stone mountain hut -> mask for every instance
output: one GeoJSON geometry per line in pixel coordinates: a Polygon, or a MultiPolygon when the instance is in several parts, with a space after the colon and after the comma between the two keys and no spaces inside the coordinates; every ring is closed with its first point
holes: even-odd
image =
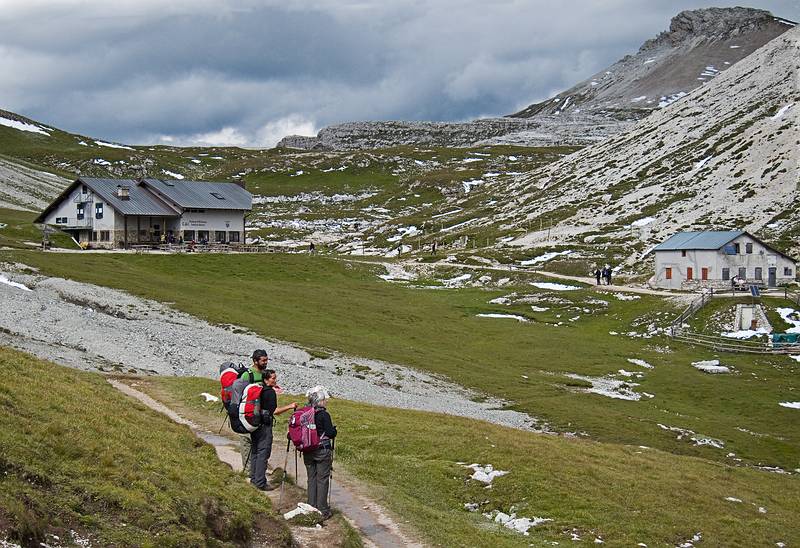
{"type": "Polygon", "coordinates": [[[135,244],[151,244],[169,241],[224,243],[236,244],[245,242],[245,216],[252,208],[252,195],[237,183],[219,183],[199,181],[144,179],[140,180],[88,178],[81,177],[65,189],[33,222],[54,226],[71,235],[76,241],[89,247],[125,247],[135,244]]]}

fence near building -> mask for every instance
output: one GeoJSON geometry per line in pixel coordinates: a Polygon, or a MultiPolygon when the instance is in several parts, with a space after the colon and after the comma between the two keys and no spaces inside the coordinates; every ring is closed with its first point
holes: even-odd
{"type": "MultiPolygon", "coordinates": [[[[683,342],[712,349],[716,351],[757,354],[800,354],[800,343],[775,340],[772,336],[766,341],[762,340],[754,341],[737,339],[718,335],[709,335],[691,331],[685,323],[714,298],[714,288],[708,288],[702,292],[700,296],[691,302],[683,312],[673,320],[669,328],[668,333],[671,338],[683,342]]],[[[794,293],[784,289],[784,298],[793,302],[800,308],[800,294],[794,293]]]]}

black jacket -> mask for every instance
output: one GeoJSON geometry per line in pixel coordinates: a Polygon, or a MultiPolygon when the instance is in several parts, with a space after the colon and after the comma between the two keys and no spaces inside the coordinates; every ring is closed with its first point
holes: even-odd
{"type": "Polygon", "coordinates": [[[271,425],[272,418],[277,407],[277,396],[273,388],[266,385],[262,390],[260,398],[260,401],[262,409],[262,415],[265,424],[271,425]]]}
{"type": "Polygon", "coordinates": [[[337,433],[336,427],[332,422],[331,416],[327,411],[325,407],[317,407],[315,411],[315,422],[318,435],[322,438],[324,436],[332,440],[336,437],[337,433]]]}

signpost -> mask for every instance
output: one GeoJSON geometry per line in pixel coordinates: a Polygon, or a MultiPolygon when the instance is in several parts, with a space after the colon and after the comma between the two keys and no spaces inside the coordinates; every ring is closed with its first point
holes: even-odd
{"type": "Polygon", "coordinates": [[[50,234],[54,233],[56,230],[47,225],[42,225],[42,249],[45,250],[50,248],[50,242],[49,238],[50,234]]]}

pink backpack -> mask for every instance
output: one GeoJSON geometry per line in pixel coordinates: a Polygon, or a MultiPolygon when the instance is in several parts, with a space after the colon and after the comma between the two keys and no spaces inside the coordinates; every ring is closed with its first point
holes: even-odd
{"type": "Polygon", "coordinates": [[[303,452],[307,452],[312,451],[320,447],[320,436],[317,431],[315,421],[315,408],[312,406],[299,408],[294,412],[289,422],[288,436],[298,451],[303,452]]]}

